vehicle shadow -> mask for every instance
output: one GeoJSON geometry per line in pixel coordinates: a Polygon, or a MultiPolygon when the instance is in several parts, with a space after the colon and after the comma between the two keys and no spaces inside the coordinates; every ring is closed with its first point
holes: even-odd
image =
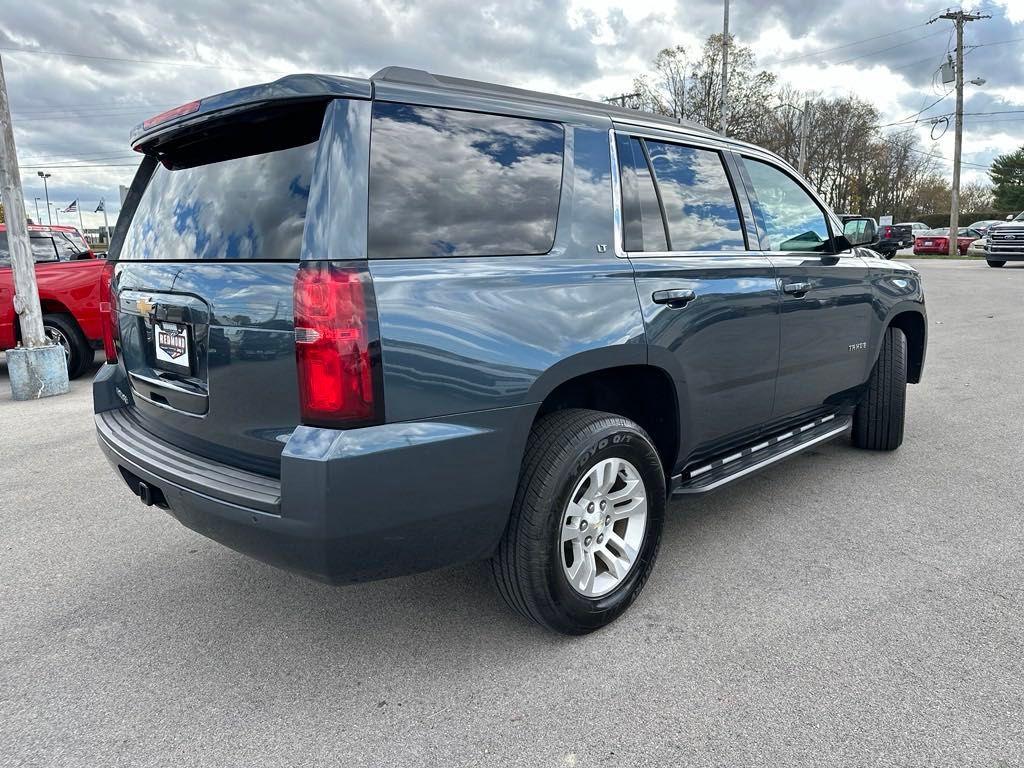
{"type": "MultiPolygon", "coordinates": [[[[243,649],[258,642],[261,658],[292,666],[301,660],[359,658],[368,671],[394,657],[449,657],[456,649],[481,663],[500,663],[508,652],[541,651],[575,643],[601,642],[598,637],[642,633],[664,614],[670,617],[702,589],[686,568],[708,547],[758,534],[766,517],[784,512],[785,500],[765,504],[763,484],[756,477],[708,497],[670,504],[659,560],[645,593],[622,621],[587,638],[572,639],[545,632],[507,608],[492,585],[487,564],[479,563],[377,582],[334,587],[259,563],[185,530],[167,515],[138,507],[152,531],[153,546],[131,557],[114,581],[96,584],[92,599],[117,603],[139,637],[158,635],[184,655],[198,653],[197,634],[210,642],[243,649]]],[[[807,464],[829,461],[822,453],[845,449],[827,447],[798,461],[772,468],[777,484],[798,486],[787,474],[808,472],[807,464]]]]}

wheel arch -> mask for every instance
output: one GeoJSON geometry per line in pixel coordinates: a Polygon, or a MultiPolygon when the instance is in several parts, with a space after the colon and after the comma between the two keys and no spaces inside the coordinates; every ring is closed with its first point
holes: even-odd
{"type": "Polygon", "coordinates": [[[898,310],[891,316],[885,327],[886,331],[890,327],[898,328],[906,335],[908,354],[907,369],[907,380],[911,383],[919,383],[922,377],[925,358],[927,339],[927,331],[925,314],[917,307],[898,310]]]}
{"type": "Polygon", "coordinates": [[[584,356],[587,361],[601,365],[586,365],[585,361],[571,358],[554,367],[572,375],[553,376],[554,369],[545,373],[544,394],[536,399],[539,404],[535,419],[564,408],[586,408],[618,414],[639,424],[650,436],[661,459],[666,476],[670,476],[677,459],[680,445],[680,414],[675,382],[668,371],[633,355],[622,356],[609,365],[610,359],[602,355],[584,356]]]}

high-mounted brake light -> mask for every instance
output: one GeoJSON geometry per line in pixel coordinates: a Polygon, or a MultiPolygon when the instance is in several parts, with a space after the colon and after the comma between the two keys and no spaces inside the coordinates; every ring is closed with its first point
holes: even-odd
{"type": "Polygon", "coordinates": [[[112,284],[114,277],[114,263],[109,262],[104,265],[100,280],[99,307],[101,319],[101,328],[105,355],[107,363],[117,363],[117,353],[114,340],[117,332],[117,317],[116,308],[112,306],[113,297],[112,284]]]}
{"type": "Polygon", "coordinates": [[[147,119],[143,121],[143,128],[148,129],[175,118],[190,114],[197,111],[201,105],[201,100],[196,100],[191,102],[172,108],[147,119]]]}
{"type": "Polygon", "coordinates": [[[332,427],[356,427],[381,422],[383,410],[378,330],[375,321],[374,297],[369,273],[364,265],[323,262],[306,262],[298,269],[294,285],[295,337],[301,419],[306,425],[332,427]]]}

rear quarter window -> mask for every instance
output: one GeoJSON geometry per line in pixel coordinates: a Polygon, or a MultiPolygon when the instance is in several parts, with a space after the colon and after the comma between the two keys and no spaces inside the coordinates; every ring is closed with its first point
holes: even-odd
{"type": "Polygon", "coordinates": [[[370,160],[368,252],[371,258],[398,258],[542,254],[550,250],[554,241],[563,164],[564,132],[561,125],[545,121],[390,103],[376,103],[373,107],[370,160]]]}

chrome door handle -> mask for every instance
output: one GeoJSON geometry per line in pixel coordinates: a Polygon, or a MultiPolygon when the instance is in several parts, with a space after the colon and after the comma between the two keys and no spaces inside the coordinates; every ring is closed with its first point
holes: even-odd
{"type": "Polygon", "coordinates": [[[659,304],[665,304],[672,308],[682,308],[696,297],[693,290],[686,289],[656,290],[652,295],[653,302],[659,304]]]}
{"type": "Polygon", "coordinates": [[[800,296],[808,292],[812,286],[807,282],[798,282],[796,283],[792,283],[784,284],[783,287],[784,292],[796,296],[800,296]]]}

